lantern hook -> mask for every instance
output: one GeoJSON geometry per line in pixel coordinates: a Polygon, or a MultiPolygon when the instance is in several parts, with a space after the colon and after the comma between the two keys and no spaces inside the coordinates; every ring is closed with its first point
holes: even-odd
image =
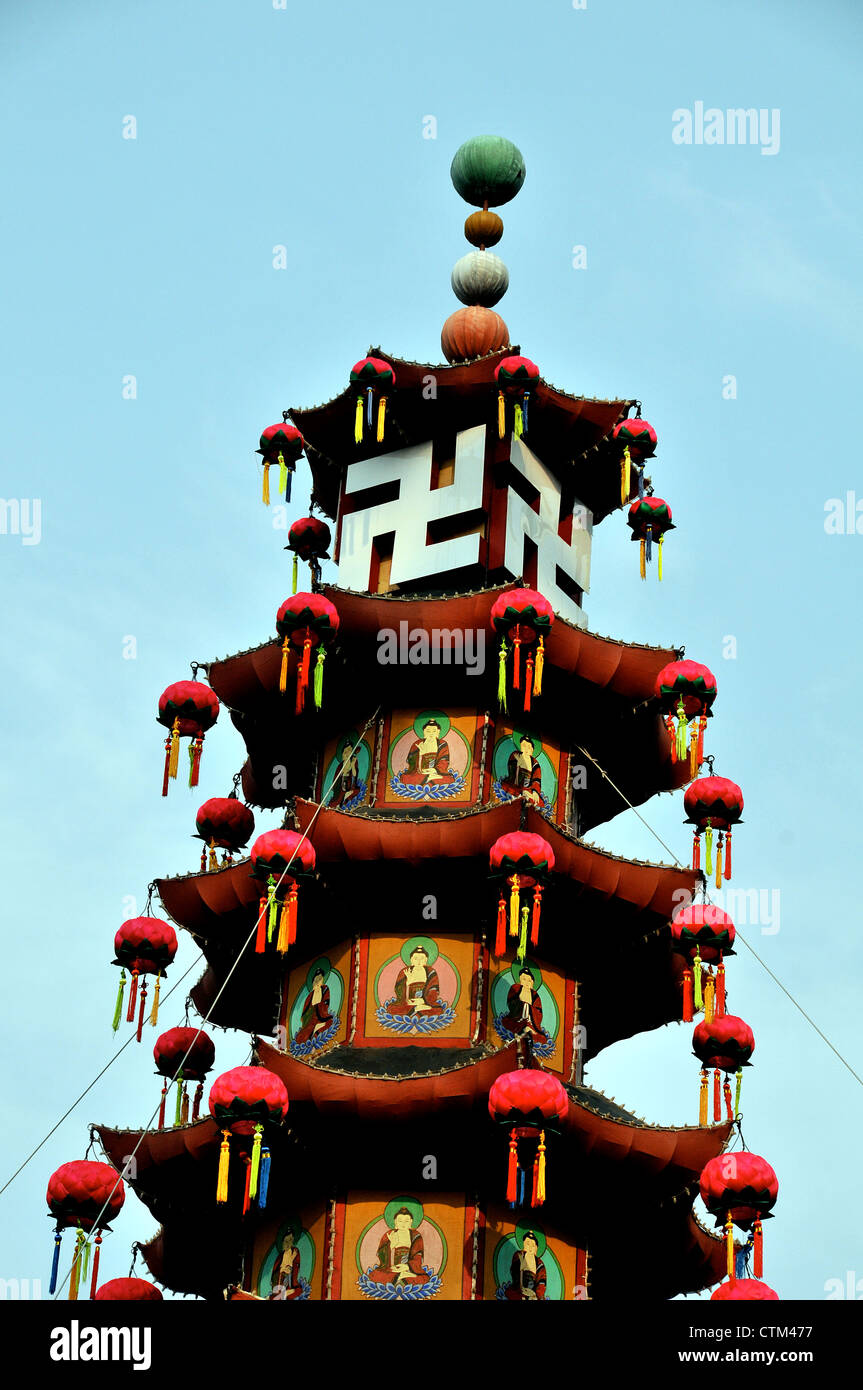
{"type": "Polygon", "coordinates": [[[190,666],[193,675],[193,679],[197,679],[197,674],[199,669],[203,669],[208,678],[209,676],[209,662],[203,662],[191,661],[190,666]]]}

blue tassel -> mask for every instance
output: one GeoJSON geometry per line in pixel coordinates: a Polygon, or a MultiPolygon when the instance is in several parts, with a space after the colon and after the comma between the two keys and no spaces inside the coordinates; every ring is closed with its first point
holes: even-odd
{"type": "Polygon", "coordinates": [[[373,387],[367,387],[367,423],[370,430],[373,425],[373,387]]]}
{"type": "Polygon", "coordinates": [[[295,470],[294,465],[289,465],[287,470],[285,492],[285,501],[290,502],[291,498],[292,480],[292,476],[295,470]]]}
{"type": "Polygon", "coordinates": [[[320,584],[322,572],[320,564],[318,563],[316,559],[312,559],[311,564],[313,582],[314,586],[320,584]]]}
{"type": "Polygon", "coordinates": [[[526,433],[528,429],[528,410],[529,392],[525,391],[523,397],[523,405],[522,409],[523,413],[523,433],[526,433]]]}
{"type": "Polygon", "coordinates": [[[646,531],[645,542],[645,559],[646,563],[651,563],[652,547],[652,532],[650,528],[646,531]]]}
{"type": "Polygon", "coordinates": [[[271,1155],[268,1147],[264,1146],[261,1153],[257,1203],[259,1209],[265,1208],[267,1199],[268,1185],[271,1163],[271,1155]]]}
{"type": "Polygon", "coordinates": [[[525,1178],[525,1169],[521,1168],[519,1171],[519,1184],[518,1205],[521,1206],[524,1204],[525,1178]]]}
{"type": "Polygon", "coordinates": [[[637,493],[640,500],[644,497],[644,470],[643,466],[637,467],[637,493]]]}
{"type": "Polygon", "coordinates": [[[54,1248],[49,1288],[49,1293],[54,1294],[56,1290],[59,1262],[62,1233],[62,1229],[58,1226],[55,1231],[54,1240],[54,1248]]]}

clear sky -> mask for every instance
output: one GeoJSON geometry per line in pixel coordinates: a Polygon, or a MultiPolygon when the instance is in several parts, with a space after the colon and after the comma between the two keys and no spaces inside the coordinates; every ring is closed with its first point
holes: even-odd
{"type": "MultiPolygon", "coordinates": [[[[735,887],[758,890],[766,907],[741,933],[860,1072],[859,790],[854,713],[863,674],[857,613],[863,544],[853,522],[863,483],[857,434],[861,339],[859,91],[863,13],[853,1],[611,0],[425,4],[217,0],[5,4],[0,15],[5,330],[0,341],[0,493],[29,505],[0,537],[3,738],[3,1171],[1,1182],[112,1055],[112,937],[121,920],[143,910],[148,880],[195,866],[194,811],[205,796],[226,793],[244,750],[226,717],[206,742],[200,797],[179,784],[161,800],[162,732],[153,721],[159,692],[189,666],[267,640],[291,579],[283,539],[259,501],[258,433],[287,407],[330,399],[371,343],[411,359],[436,361],[467,209],[448,182],[452,153],[471,134],[500,132],[524,151],[528,179],[503,214],[511,289],[500,307],[515,340],[554,384],[576,393],[640,398],[661,439],[652,477],[675,511],[663,585],[642,582],[621,514],[597,530],[588,611],[592,630],[630,640],[681,645],[716,672],[720,691],[707,747],[745,792],[745,824],[735,835],[735,887]],[[699,104],[770,112],[763,144],[675,143],[673,114],[699,104]],[[838,534],[825,529],[833,498],[843,502],[838,534]],[[573,269],[574,246],[586,247],[586,268],[573,269]]],[[[858,1176],[862,1090],[743,947],[729,966],[730,1005],[754,1027],[757,1048],[744,1088],[745,1140],[777,1168],[781,1198],[766,1233],[766,1277],[784,1298],[823,1299],[828,1280],[863,1279],[858,1176]]],[[[159,1100],[150,1047],[132,1045],[0,1201],[0,1277],[47,1281],[51,1249],[44,1184],[57,1164],[84,1153],[87,1121],[140,1124],[159,1100]]],[[[697,1072],[686,1027],[672,1027],[614,1046],[589,1067],[588,1081],[655,1122],[692,1123],[697,1117],[697,1072]]],[[[104,1251],[105,1278],[127,1273],[129,1244],[154,1233],[151,1215],[132,1197],[104,1251]]],[[[592,832],[594,842],[633,857],[668,858],[631,812],[592,832]]],[[[643,813],[684,861],[691,845],[680,796],[656,798],[643,813]]],[[[219,1070],[245,1060],[249,1040],[216,1033],[219,1070]]],[[[296,514],[304,512],[309,475],[302,464],[295,486],[296,514]]],[[[165,1009],[164,1026],[182,1021],[181,987],[165,1009]]],[[[184,939],[173,979],[196,957],[184,939]]],[[[626,960],[616,974],[626,1010],[626,960]]]]}

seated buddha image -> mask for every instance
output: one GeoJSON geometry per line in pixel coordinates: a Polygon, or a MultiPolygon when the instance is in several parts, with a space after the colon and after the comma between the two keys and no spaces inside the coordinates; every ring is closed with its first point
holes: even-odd
{"type": "Polygon", "coordinates": [[[300,1279],[300,1250],[296,1247],[294,1232],[289,1229],[282,1240],[281,1251],[274,1263],[271,1278],[271,1287],[270,1300],[287,1300],[302,1297],[303,1289],[300,1279]]]}
{"type": "Polygon", "coordinates": [[[512,1301],[531,1301],[546,1300],[547,1277],[546,1268],[539,1254],[539,1241],[534,1231],[526,1231],[523,1236],[521,1246],[513,1255],[510,1268],[510,1283],[506,1291],[506,1298],[512,1301]]]}
{"type": "Polygon", "coordinates": [[[513,796],[521,795],[533,804],[539,805],[541,801],[542,787],[542,780],[540,764],[536,756],[536,742],[529,734],[521,734],[518,738],[517,748],[509,755],[506,777],[502,779],[501,786],[513,796]]]}
{"type": "Polygon", "coordinates": [[[302,1044],[310,1041],[319,1033],[328,1029],[333,1022],[333,1016],[330,1009],[330,992],[322,969],[317,969],[313,977],[309,991],[304,1002],[300,1019],[300,1027],[295,1036],[295,1043],[302,1044]]]}
{"type": "Polygon", "coordinates": [[[401,781],[406,785],[445,785],[453,783],[455,779],[450,770],[450,752],[447,740],[441,737],[441,725],[437,719],[429,718],[422,726],[422,736],[414,740],[409,749],[405,768],[401,775],[401,781]]]}
{"type": "Polygon", "coordinates": [[[429,963],[429,953],[423,945],[417,944],[410,954],[408,964],[402,967],[397,976],[394,989],[394,998],[386,1004],[387,1013],[393,1016],[418,1015],[441,1015],[447,1004],[439,998],[439,981],[437,972],[429,963]]]}
{"type": "Polygon", "coordinates": [[[430,1274],[423,1269],[424,1245],[422,1235],[413,1225],[413,1215],[407,1207],[402,1207],[393,1215],[393,1226],[384,1233],[377,1248],[377,1267],[368,1270],[368,1278],[375,1283],[402,1285],[421,1285],[429,1282],[430,1274]]]}
{"type": "Polygon", "coordinates": [[[337,769],[336,779],[331,804],[334,808],[340,807],[351,801],[360,788],[359,761],[350,740],[346,740],[345,744],[340,753],[340,762],[337,769]]]}
{"type": "Polygon", "coordinates": [[[519,973],[517,981],[510,986],[507,997],[507,1008],[504,1017],[505,1024],[511,1033],[518,1036],[529,1033],[539,1042],[544,1042],[547,1036],[542,1027],[543,1010],[533,971],[526,964],[519,973]]]}

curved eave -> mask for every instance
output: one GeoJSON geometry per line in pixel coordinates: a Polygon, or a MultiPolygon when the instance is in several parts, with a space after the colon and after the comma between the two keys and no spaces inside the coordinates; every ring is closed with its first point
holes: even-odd
{"type": "MultiPolygon", "coordinates": [[[[531,393],[529,443],[540,458],[562,476],[575,476],[580,499],[591,508],[597,521],[619,505],[619,462],[608,453],[584,462],[635,402],[627,399],[607,400],[570,395],[542,382],[531,393]]],[[[397,447],[431,438],[438,416],[452,430],[496,418],[496,385],[493,372],[503,357],[520,352],[518,346],[511,346],[473,361],[449,365],[417,363],[393,357],[379,348],[370,348],[369,353],[392,364],[397,385],[389,397],[386,449],[397,447]],[[428,400],[428,378],[432,375],[436,385],[435,399],[428,400]]],[[[354,415],[358,390],[350,386],[331,400],[314,408],[292,408],[288,414],[303,435],[313,478],[313,499],[331,518],[336,516],[340,480],[347,463],[382,451],[373,435],[357,447],[354,441],[354,415]]]]}
{"type": "MultiPolygon", "coordinates": [[[[376,654],[380,630],[408,622],[410,630],[421,629],[427,632],[457,629],[483,631],[488,650],[494,650],[497,638],[488,616],[496,598],[514,586],[510,584],[464,594],[424,598],[375,595],[347,590],[326,584],[319,591],[337,605],[340,617],[340,640],[364,638],[376,654]]],[[[545,642],[545,680],[557,672],[563,676],[572,676],[636,703],[653,697],[655,680],[661,668],[678,657],[677,649],[627,643],[590,633],[559,616],[545,642]]],[[[209,682],[221,701],[234,711],[247,711],[260,703],[262,697],[277,694],[282,650],[278,639],[209,664],[209,682]]],[[[443,666],[450,683],[458,672],[454,666],[443,666]]],[[[483,678],[465,677],[472,685],[483,678]]]]}

